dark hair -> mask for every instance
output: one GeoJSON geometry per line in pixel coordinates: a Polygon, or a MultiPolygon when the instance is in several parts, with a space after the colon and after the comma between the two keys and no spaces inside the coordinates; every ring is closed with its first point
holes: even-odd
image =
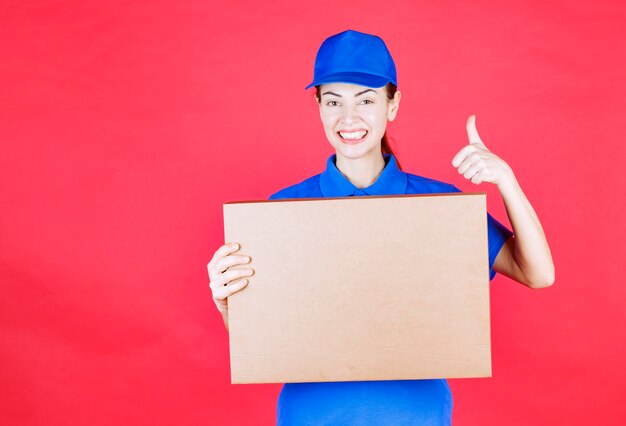
{"type": "MultiPolygon", "coordinates": [[[[381,140],[381,150],[383,154],[390,154],[395,156],[397,165],[400,170],[402,170],[400,163],[394,153],[389,144],[389,141],[385,130],[385,132],[381,140]]],[[[384,88],[388,99],[392,100],[397,90],[397,88],[393,83],[389,82],[384,88]]],[[[319,86],[318,84],[315,88],[315,96],[318,103],[322,102],[321,101],[321,96],[319,86]]]]}

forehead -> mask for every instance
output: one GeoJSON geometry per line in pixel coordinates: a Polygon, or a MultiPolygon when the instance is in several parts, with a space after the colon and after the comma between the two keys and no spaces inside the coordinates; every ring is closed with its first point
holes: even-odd
{"type": "Polygon", "coordinates": [[[347,95],[353,95],[367,90],[369,94],[374,95],[374,91],[377,94],[381,94],[384,87],[378,88],[374,88],[355,84],[347,83],[328,83],[320,85],[320,92],[322,95],[327,92],[332,92],[336,94],[344,96],[347,95]]]}

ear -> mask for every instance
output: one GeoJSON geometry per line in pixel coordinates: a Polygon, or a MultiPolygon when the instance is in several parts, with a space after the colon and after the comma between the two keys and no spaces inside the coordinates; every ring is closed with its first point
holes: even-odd
{"type": "Polygon", "coordinates": [[[389,101],[388,108],[388,120],[392,122],[395,118],[398,110],[401,97],[401,93],[400,91],[396,91],[393,99],[389,101]]]}
{"type": "Polygon", "coordinates": [[[322,107],[321,102],[315,94],[312,97],[314,101],[315,101],[319,108],[320,118],[322,117],[322,107]]]}

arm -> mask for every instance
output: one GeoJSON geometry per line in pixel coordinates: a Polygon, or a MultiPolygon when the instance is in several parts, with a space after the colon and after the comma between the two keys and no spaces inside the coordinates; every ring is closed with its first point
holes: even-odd
{"type": "Polygon", "coordinates": [[[467,130],[470,144],[460,150],[453,160],[453,164],[463,176],[476,184],[483,182],[490,182],[496,184],[502,196],[509,219],[515,236],[508,239],[503,246],[495,260],[493,266],[495,270],[531,288],[541,288],[553,285],[555,272],[551,254],[543,229],[535,212],[519,185],[511,168],[500,158],[488,150],[478,135],[475,125],[475,116],[470,116],[467,123],[467,130]]]}
{"type": "Polygon", "coordinates": [[[511,171],[510,177],[503,181],[498,187],[504,201],[505,207],[515,235],[507,240],[495,260],[494,265],[495,270],[515,280],[532,288],[540,288],[547,287],[553,284],[555,277],[554,265],[549,247],[543,229],[535,212],[511,171]]]}

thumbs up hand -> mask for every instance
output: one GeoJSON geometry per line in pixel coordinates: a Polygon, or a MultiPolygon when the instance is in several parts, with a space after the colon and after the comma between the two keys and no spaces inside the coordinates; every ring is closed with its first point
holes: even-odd
{"type": "Polygon", "coordinates": [[[466,127],[469,140],[469,144],[462,148],[456,155],[452,161],[452,165],[458,169],[458,172],[475,184],[479,184],[482,182],[488,182],[500,185],[513,173],[507,163],[489,150],[482,141],[477,131],[475,123],[475,115],[470,115],[467,121],[466,127]]]}

